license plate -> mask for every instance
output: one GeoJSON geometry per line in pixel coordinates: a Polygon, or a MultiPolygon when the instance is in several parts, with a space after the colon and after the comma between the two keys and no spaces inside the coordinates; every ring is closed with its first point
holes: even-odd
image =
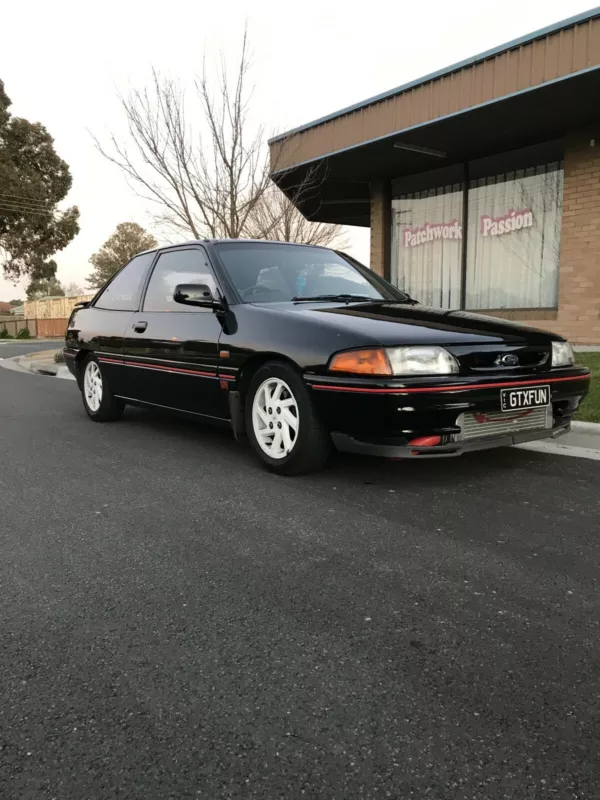
{"type": "Polygon", "coordinates": [[[551,397],[549,385],[536,386],[518,389],[505,389],[500,391],[501,407],[502,411],[512,411],[545,406],[549,406],[551,397]]]}

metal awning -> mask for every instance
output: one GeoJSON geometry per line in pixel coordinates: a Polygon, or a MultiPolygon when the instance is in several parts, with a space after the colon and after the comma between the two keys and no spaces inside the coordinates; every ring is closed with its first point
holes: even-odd
{"type": "Polygon", "coordinates": [[[274,138],[270,143],[272,178],[310,220],[356,225],[369,225],[370,182],[386,180],[462,163],[564,137],[568,133],[600,122],[600,7],[520,39],[320,119],[274,138]],[[298,187],[303,187],[300,197],[296,198],[298,187]]]}

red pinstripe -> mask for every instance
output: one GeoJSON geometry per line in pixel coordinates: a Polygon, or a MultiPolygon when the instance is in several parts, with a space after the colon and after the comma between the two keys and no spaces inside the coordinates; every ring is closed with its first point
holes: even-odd
{"type": "Polygon", "coordinates": [[[533,385],[545,385],[545,384],[588,379],[585,375],[554,378],[541,378],[537,380],[485,383],[487,384],[457,384],[449,386],[416,387],[410,388],[385,388],[351,387],[332,385],[312,384],[312,388],[316,390],[322,390],[377,394],[429,393],[492,388],[506,388],[533,385]]]}
{"type": "Polygon", "coordinates": [[[165,366],[132,361],[120,361],[115,359],[111,359],[103,357],[98,357],[98,360],[103,363],[107,363],[117,365],[139,367],[152,370],[163,371],[174,373],[188,374],[216,379],[234,380],[236,376],[224,375],[220,375],[203,371],[174,367],[165,366]]]}

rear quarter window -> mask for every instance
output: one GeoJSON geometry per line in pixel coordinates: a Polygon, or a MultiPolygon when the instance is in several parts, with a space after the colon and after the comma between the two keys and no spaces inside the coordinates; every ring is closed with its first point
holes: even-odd
{"type": "Polygon", "coordinates": [[[138,310],[142,290],[147,274],[156,254],[152,252],[142,254],[135,257],[123,267],[119,273],[111,280],[94,303],[95,308],[107,310],[128,311],[134,311],[138,310]]]}

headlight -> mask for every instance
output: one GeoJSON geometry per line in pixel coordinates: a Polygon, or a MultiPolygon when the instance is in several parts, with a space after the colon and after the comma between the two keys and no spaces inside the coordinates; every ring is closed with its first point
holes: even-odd
{"type": "Polygon", "coordinates": [[[443,375],[459,373],[458,364],[452,355],[442,347],[434,346],[407,346],[405,347],[362,349],[340,353],[332,357],[328,370],[349,373],[388,376],[443,375]]]}
{"type": "Polygon", "coordinates": [[[552,366],[555,367],[573,365],[575,360],[573,351],[571,345],[567,342],[552,342],[552,366]]]}
{"type": "Polygon", "coordinates": [[[442,375],[459,373],[458,363],[451,354],[442,347],[434,346],[408,346],[387,349],[394,375],[442,375]]]}

